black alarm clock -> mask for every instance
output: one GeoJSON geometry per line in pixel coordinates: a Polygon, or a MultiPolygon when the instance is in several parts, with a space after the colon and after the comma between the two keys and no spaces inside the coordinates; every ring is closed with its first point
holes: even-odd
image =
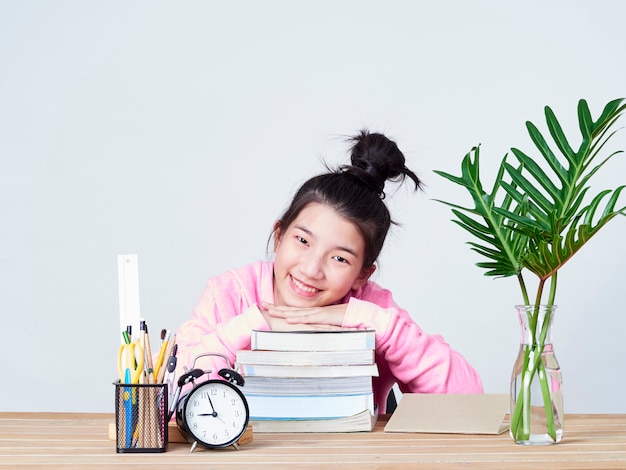
{"type": "Polygon", "coordinates": [[[244,382],[243,377],[232,369],[222,369],[217,373],[225,380],[217,379],[211,379],[195,384],[195,380],[210,372],[194,368],[196,360],[200,357],[213,355],[223,357],[230,366],[229,360],[221,354],[207,353],[195,357],[191,369],[180,377],[174,400],[176,407],[176,424],[181,434],[192,446],[190,452],[198,445],[208,449],[216,449],[232,446],[237,449],[237,442],[246,430],[249,420],[249,408],[245,396],[238,387],[243,386],[244,382]],[[182,387],[189,383],[193,383],[192,389],[176,401],[182,387]]]}

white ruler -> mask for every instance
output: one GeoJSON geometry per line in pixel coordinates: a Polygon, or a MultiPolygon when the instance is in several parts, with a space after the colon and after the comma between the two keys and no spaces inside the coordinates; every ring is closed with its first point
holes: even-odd
{"type": "Polygon", "coordinates": [[[128,325],[132,325],[132,334],[136,339],[139,335],[140,309],[139,295],[138,274],[138,258],[137,254],[128,254],[126,255],[118,255],[118,273],[119,295],[120,329],[120,338],[123,343],[121,332],[126,330],[128,325]]]}

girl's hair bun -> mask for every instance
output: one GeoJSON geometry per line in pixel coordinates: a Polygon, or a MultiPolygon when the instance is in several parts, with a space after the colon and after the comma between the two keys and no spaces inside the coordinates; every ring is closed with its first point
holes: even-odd
{"type": "Polygon", "coordinates": [[[361,180],[381,197],[384,197],[384,188],[386,180],[397,181],[402,181],[408,176],[415,184],[417,190],[421,187],[421,182],[415,174],[405,166],[405,158],[395,142],[380,133],[372,133],[363,129],[359,134],[351,138],[352,146],[350,156],[352,164],[343,167],[344,171],[352,174],[361,180]]]}

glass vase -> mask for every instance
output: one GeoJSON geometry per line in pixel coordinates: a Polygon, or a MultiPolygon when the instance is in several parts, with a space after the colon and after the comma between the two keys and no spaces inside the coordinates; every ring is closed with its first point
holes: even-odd
{"type": "Polygon", "coordinates": [[[518,355],[513,368],[511,380],[511,419],[510,436],[516,443],[527,445],[543,445],[560,443],[563,436],[563,404],[561,371],[553,349],[551,330],[555,305],[545,306],[518,305],[516,307],[521,329],[521,341],[518,355]]]}

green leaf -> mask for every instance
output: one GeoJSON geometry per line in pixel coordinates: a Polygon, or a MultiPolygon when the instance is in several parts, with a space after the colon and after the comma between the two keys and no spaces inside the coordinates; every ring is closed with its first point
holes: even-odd
{"type": "MultiPolygon", "coordinates": [[[[615,212],[614,209],[619,197],[621,193],[626,187],[626,185],[622,185],[617,188],[613,191],[613,194],[609,200],[602,215],[602,218],[608,217],[611,214],[615,212]]],[[[622,211],[617,211],[620,212],[622,211]]]]}
{"type": "MultiPolygon", "coordinates": [[[[490,246],[492,250],[498,253],[497,262],[503,266],[502,270],[496,269],[496,273],[505,272],[509,275],[518,273],[521,269],[520,255],[511,251],[513,247],[510,243],[507,231],[504,229],[503,220],[493,209],[496,205],[494,201],[500,191],[499,183],[505,170],[501,168],[492,189],[489,194],[484,191],[479,172],[480,162],[480,147],[475,147],[463,158],[461,166],[462,173],[460,177],[441,171],[434,171],[439,175],[466,188],[474,204],[474,208],[468,208],[446,202],[439,201],[453,207],[452,212],[458,219],[453,221],[474,236],[490,246]]],[[[511,203],[511,197],[505,197],[505,203],[508,207],[511,203]]]]}
{"type": "MultiPolygon", "coordinates": [[[[512,149],[512,151],[523,166],[545,190],[552,199],[555,205],[562,205],[563,203],[559,189],[550,179],[540,166],[532,159],[522,152],[516,149],[512,149]]],[[[561,181],[562,184],[567,182],[565,181],[561,181]]],[[[520,170],[515,172],[520,173],[520,170]]]]}
{"type": "MultiPolygon", "coordinates": [[[[566,184],[567,180],[568,174],[562,166],[552,151],[541,133],[533,123],[527,121],[526,126],[531,138],[545,159],[555,172],[557,176],[561,181],[562,184],[566,184]]],[[[546,114],[549,110],[550,115],[553,116],[552,126],[559,126],[558,122],[549,108],[546,108],[546,114]]],[[[569,155],[575,155],[572,151],[569,155]]],[[[524,154],[518,151],[522,155],[524,154]]]]}
{"type": "Polygon", "coordinates": [[[536,275],[540,281],[535,302],[541,302],[544,282],[553,276],[548,301],[554,302],[556,272],[570,259],[603,227],[618,215],[626,215],[626,206],[616,209],[626,185],[620,186],[614,190],[606,189],[590,195],[592,178],[615,156],[622,154],[624,150],[617,150],[602,157],[608,143],[616,133],[614,127],[626,109],[626,99],[613,100],[606,104],[600,116],[594,121],[587,102],[583,99],[578,102],[577,112],[581,146],[575,151],[551,107],[545,106],[545,117],[548,133],[544,134],[531,121],[525,124],[536,154],[513,147],[511,151],[519,165],[508,163],[506,154],[501,161],[493,184],[487,193],[480,174],[479,147],[472,148],[461,161],[461,177],[440,171],[434,172],[467,190],[472,202],[468,207],[443,201],[438,201],[450,206],[455,217],[454,222],[468,232],[476,241],[467,243],[483,260],[475,264],[489,276],[508,276],[517,275],[525,302],[528,298],[521,270],[526,269],[536,275]]]}
{"type": "MultiPolygon", "coordinates": [[[[546,122],[551,135],[559,149],[569,162],[575,158],[575,152],[571,147],[554,113],[550,107],[545,107],[546,122]]],[[[563,183],[565,183],[567,176],[567,171],[553,154],[549,161],[550,165],[563,183]]]]}

